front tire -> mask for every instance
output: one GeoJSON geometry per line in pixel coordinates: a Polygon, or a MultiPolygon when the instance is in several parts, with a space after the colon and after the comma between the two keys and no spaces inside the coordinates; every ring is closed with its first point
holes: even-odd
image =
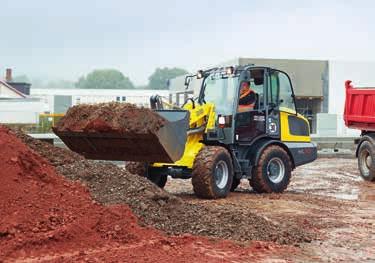
{"type": "Polygon", "coordinates": [[[375,181],[375,165],[374,161],[375,153],[374,145],[370,142],[368,141],[364,141],[360,146],[359,150],[358,151],[358,165],[360,172],[361,177],[365,180],[368,181],[375,181]]]}
{"type": "Polygon", "coordinates": [[[150,168],[147,163],[139,162],[127,162],[125,166],[125,169],[131,173],[140,176],[145,177],[158,186],[158,187],[163,188],[165,187],[167,180],[167,175],[162,175],[154,173],[150,168]]]}
{"type": "Polygon", "coordinates": [[[275,145],[269,146],[262,152],[257,165],[253,169],[252,173],[252,177],[250,180],[250,184],[255,191],[259,193],[274,193],[272,192],[280,193],[284,191],[287,187],[290,181],[292,168],[290,158],[288,154],[284,149],[279,146],[275,145]]]}
{"type": "Polygon", "coordinates": [[[233,167],[231,155],[229,153],[225,148],[218,146],[206,146],[200,150],[200,151],[196,157],[194,162],[192,174],[192,179],[193,189],[196,195],[201,198],[213,199],[226,197],[231,189],[233,178],[233,167]]]}

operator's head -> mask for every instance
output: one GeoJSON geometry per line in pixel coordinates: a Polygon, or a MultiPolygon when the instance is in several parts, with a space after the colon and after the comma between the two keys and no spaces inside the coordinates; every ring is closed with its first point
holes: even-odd
{"type": "Polygon", "coordinates": [[[251,92],[250,87],[250,83],[248,82],[243,82],[241,85],[240,94],[240,98],[242,98],[246,96],[251,92]]]}

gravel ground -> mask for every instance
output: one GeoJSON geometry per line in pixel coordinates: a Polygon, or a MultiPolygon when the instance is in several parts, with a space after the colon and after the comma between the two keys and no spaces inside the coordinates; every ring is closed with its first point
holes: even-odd
{"type": "Polygon", "coordinates": [[[299,244],[301,250],[297,253],[292,253],[287,257],[283,258],[289,262],[375,262],[375,184],[363,181],[359,175],[356,159],[338,158],[321,158],[310,164],[297,168],[293,173],[291,183],[284,194],[268,194],[260,195],[253,192],[247,181],[243,180],[238,188],[225,199],[205,201],[194,197],[190,180],[169,180],[165,189],[170,192],[190,203],[204,205],[210,207],[230,207],[240,213],[250,210],[276,224],[287,222],[307,231],[317,233],[317,238],[310,243],[299,244]]]}
{"type": "Polygon", "coordinates": [[[282,194],[256,194],[250,187],[247,181],[243,180],[235,192],[230,194],[227,199],[211,200],[198,199],[194,197],[190,180],[168,180],[165,191],[159,189],[143,178],[135,176],[112,164],[101,162],[88,161],[77,154],[36,141],[22,134],[17,134],[30,146],[47,158],[60,173],[74,180],[79,180],[88,186],[93,197],[101,203],[127,203],[145,223],[173,234],[189,233],[230,239],[239,241],[258,240],[275,241],[282,244],[293,244],[296,250],[282,254],[280,262],[375,262],[375,184],[363,181],[359,176],[356,159],[328,158],[321,158],[310,164],[297,168],[294,172],[288,189],[282,194]]]}
{"type": "Polygon", "coordinates": [[[50,145],[36,140],[17,131],[17,136],[32,148],[50,161],[56,168],[59,173],[73,180],[79,180],[88,187],[94,199],[104,204],[127,203],[133,211],[145,224],[153,226],[170,234],[179,234],[186,233],[243,241],[257,240],[272,241],[282,244],[297,244],[303,242],[311,242],[315,236],[314,231],[307,231],[302,227],[294,225],[287,221],[275,223],[262,216],[258,215],[250,209],[239,210],[236,206],[219,205],[210,207],[202,203],[191,203],[160,189],[144,178],[131,174],[115,165],[110,163],[85,160],[84,158],[68,150],[54,147],[50,145]]]}

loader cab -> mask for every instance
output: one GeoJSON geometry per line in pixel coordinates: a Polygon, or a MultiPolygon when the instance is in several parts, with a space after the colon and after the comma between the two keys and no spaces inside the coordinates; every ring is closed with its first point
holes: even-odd
{"type": "Polygon", "coordinates": [[[240,90],[238,96],[238,101],[239,107],[237,108],[236,119],[234,130],[235,134],[235,141],[240,142],[250,142],[262,137],[270,137],[276,139],[281,139],[282,134],[280,112],[288,112],[289,114],[296,115],[296,110],[292,85],[289,76],[284,72],[278,70],[265,67],[249,67],[243,71],[240,82],[240,90]],[[241,98],[241,85],[245,82],[250,83],[250,88],[256,95],[256,100],[253,107],[246,111],[240,110],[241,98]]]}
{"type": "Polygon", "coordinates": [[[227,72],[226,68],[216,69],[207,73],[204,77],[199,98],[200,103],[210,102],[214,104],[217,118],[223,120],[217,133],[222,143],[239,143],[248,144],[258,139],[265,137],[273,139],[280,139],[299,140],[302,138],[295,138],[290,133],[307,138],[310,134],[305,130],[309,127],[302,118],[292,117],[297,115],[294,98],[294,94],[290,78],[285,72],[267,67],[245,66],[239,66],[227,72]],[[251,106],[243,110],[241,88],[245,85],[249,85],[251,90],[252,100],[250,100],[251,106]],[[281,126],[282,122],[286,123],[284,128],[289,130],[283,130],[281,126]]]}

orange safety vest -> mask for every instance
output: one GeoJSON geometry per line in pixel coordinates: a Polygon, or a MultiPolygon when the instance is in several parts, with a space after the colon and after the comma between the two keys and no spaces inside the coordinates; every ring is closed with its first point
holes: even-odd
{"type": "MultiPolygon", "coordinates": [[[[240,112],[244,112],[249,111],[254,109],[255,103],[254,101],[254,103],[246,104],[239,104],[238,107],[238,111],[240,112]]],[[[251,94],[251,93],[255,93],[254,91],[249,88],[249,89],[244,92],[244,93],[240,95],[240,99],[241,99],[251,94]]]]}

